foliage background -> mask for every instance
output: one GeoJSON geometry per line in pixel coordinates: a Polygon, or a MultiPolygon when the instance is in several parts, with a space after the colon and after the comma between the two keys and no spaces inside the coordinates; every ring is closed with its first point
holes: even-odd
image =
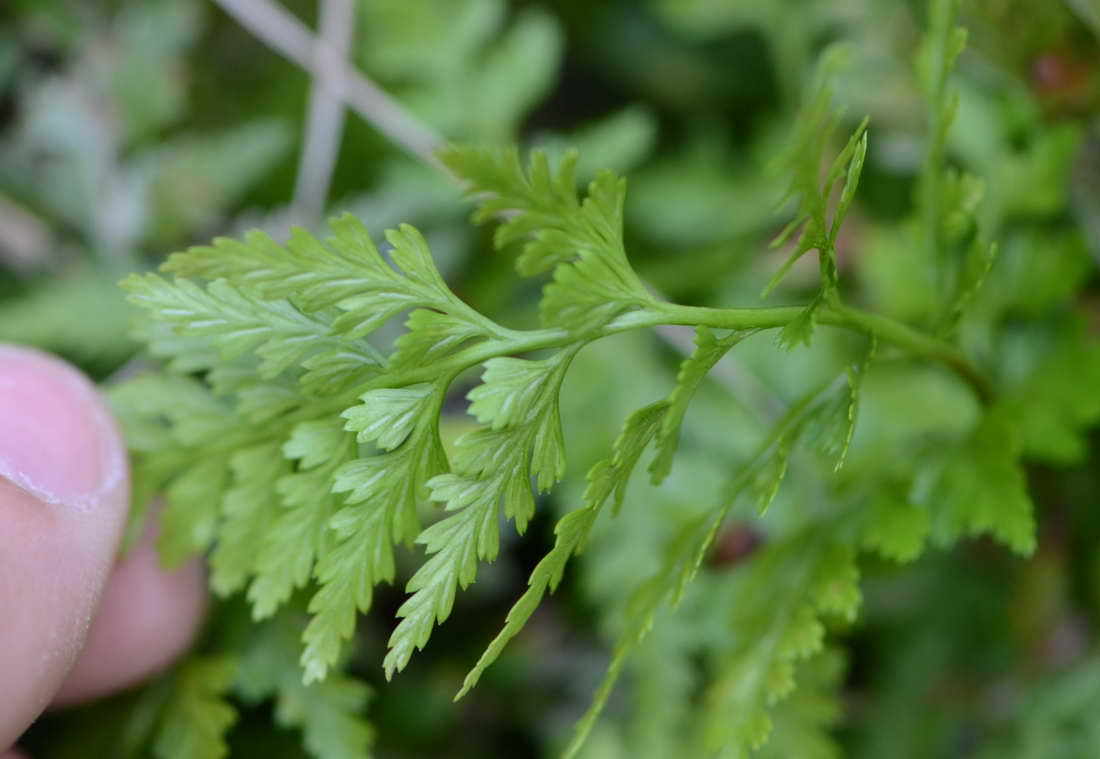
{"type": "MultiPolygon", "coordinates": [[[[680,303],[751,305],[784,253],[766,247],[784,221],[773,212],[783,186],[766,165],[787,133],[818,54],[831,41],[847,40],[853,57],[835,84],[851,128],[865,112],[871,116],[870,150],[856,206],[841,239],[842,279],[854,298],[889,315],[918,321],[938,296],[909,271],[902,227],[912,208],[927,126],[913,61],[926,9],[923,2],[721,0],[506,2],[502,0],[359,0],[352,44],[353,63],[433,128],[456,140],[582,150],[582,175],[605,166],[630,176],[626,240],[641,277],[680,303]]],[[[320,216],[351,210],[373,231],[410,221],[423,230],[449,283],[465,300],[508,324],[533,325],[536,290],[515,284],[509,257],[495,251],[452,185],[349,114],[326,196],[295,200],[311,81],[214,5],[196,0],[11,1],[0,10],[0,339],[35,344],[62,354],[107,383],[136,356],[128,310],[115,284],[124,273],[155,267],[168,252],[257,225],[282,236],[294,221],[318,229],[320,216]]],[[[1100,462],[1095,437],[1063,439],[1051,431],[1029,476],[1039,518],[1039,548],[1024,561],[981,539],[927,554],[909,566],[872,555],[863,565],[863,606],[859,620],[831,631],[842,645],[801,678],[842,681],[838,704],[800,690],[776,717],[777,733],[760,755],[782,757],[1076,757],[1100,753],[1094,709],[1100,694],[1096,628],[1100,611],[1100,462]],[[816,726],[832,727],[833,744],[821,743],[816,726]]],[[[752,449],[764,420],[808,385],[834,375],[858,348],[846,336],[820,330],[812,348],[782,354],[764,340],[750,341],[703,391],[689,415],[677,474],[660,489],[634,485],[635,513],[604,532],[470,697],[455,705],[450,698],[552,541],[550,513],[578,504],[584,480],[574,473],[528,531],[485,570],[424,654],[388,685],[379,666],[401,591],[384,587],[357,635],[351,668],[375,688],[368,710],[378,757],[551,756],[560,748],[601,678],[626,586],[650,571],[667,523],[682,520],[715,490],[729,461],[752,449]]],[[[1100,328],[1096,265],[1100,257],[1100,141],[1096,118],[1099,13],[1088,1],[970,0],[960,10],[972,40],[955,79],[962,105],[948,145],[950,161],[986,179],[979,217],[1003,251],[978,310],[1013,328],[966,333],[967,342],[1025,375],[1059,336],[1049,325],[1080,321],[1092,335],[1100,328]]],[[[683,614],[662,617],[588,744],[586,757],[674,757],[680,725],[698,705],[692,689],[728,632],[730,593],[774,525],[746,517],[727,528],[683,614]]],[[[607,451],[625,414],[668,390],[679,356],[669,341],[626,335],[580,357],[563,395],[571,472],[582,473],[607,451]]],[[[874,437],[874,427],[928,429],[967,417],[967,406],[937,372],[888,367],[869,377],[859,436],[874,437]]],[[[117,756],[126,743],[117,731],[146,693],[44,719],[27,739],[36,756],[117,756]]],[[[246,706],[230,737],[234,757],[306,756],[271,720],[270,706],[246,706]]],[[[817,480],[809,464],[795,467],[772,513],[791,512],[810,501],[817,480]]],[[[212,616],[204,646],[216,648],[239,631],[243,612],[230,602],[212,616]]],[[[1099,372],[1056,365],[1043,382],[1065,383],[1067,395],[1098,386],[1099,372]]],[[[793,301],[814,287],[814,266],[796,269],[779,296],[793,301]]],[[[449,436],[470,424],[458,402],[446,415],[449,436]]],[[[313,28],[318,10],[311,2],[286,5],[313,28]]],[[[894,544],[879,551],[896,558],[909,548],[894,544]]]]}

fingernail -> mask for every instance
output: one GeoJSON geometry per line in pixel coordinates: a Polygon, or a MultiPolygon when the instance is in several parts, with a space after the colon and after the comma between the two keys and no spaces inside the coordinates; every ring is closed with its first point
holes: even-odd
{"type": "Polygon", "coordinates": [[[118,444],[114,425],[93,384],[76,370],[60,360],[38,351],[0,344],[0,475],[45,503],[70,506],[82,510],[92,508],[117,486],[125,471],[124,455],[118,444]]]}

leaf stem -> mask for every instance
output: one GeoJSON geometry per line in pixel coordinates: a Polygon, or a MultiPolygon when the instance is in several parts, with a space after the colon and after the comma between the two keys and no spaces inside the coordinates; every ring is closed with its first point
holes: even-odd
{"type": "MultiPolygon", "coordinates": [[[[540,350],[558,348],[636,329],[670,325],[706,326],[720,329],[753,330],[781,328],[803,313],[805,306],[728,309],[679,305],[656,301],[641,309],[625,313],[614,319],[597,332],[580,337],[564,329],[547,329],[509,332],[509,337],[485,340],[455,353],[439,362],[398,372],[385,372],[370,379],[346,396],[342,395],[329,401],[333,408],[340,407],[347,399],[379,387],[397,387],[436,380],[442,373],[456,373],[495,357],[524,354],[540,350]]],[[[957,346],[930,336],[893,319],[850,307],[824,304],[816,310],[816,321],[821,324],[845,328],[887,341],[914,356],[928,358],[946,365],[969,384],[984,404],[990,403],[993,394],[988,383],[957,346]]]]}
{"type": "MultiPolygon", "coordinates": [[[[989,404],[993,394],[989,384],[957,346],[933,337],[894,319],[846,306],[823,304],[816,310],[815,319],[820,324],[841,327],[877,337],[891,343],[913,355],[939,361],[950,368],[970,385],[983,403],[989,404]]],[[[660,303],[656,310],[667,319],[663,323],[700,325],[728,329],[766,329],[783,327],[802,313],[804,306],[726,309],[660,303]]],[[[635,312],[632,316],[650,312],[635,312]]]]}

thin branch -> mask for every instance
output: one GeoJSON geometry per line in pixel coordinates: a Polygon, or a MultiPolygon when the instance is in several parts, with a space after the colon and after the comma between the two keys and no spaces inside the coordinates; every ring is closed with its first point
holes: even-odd
{"type": "Polygon", "coordinates": [[[326,43],[317,40],[302,22],[272,0],[212,0],[264,43],[314,76],[316,81],[328,88],[334,97],[339,98],[392,141],[418,159],[442,171],[446,171],[433,154],[444,142],[443,138],[406,111],[403,106],[332,51],[326,43]],[[326,57],[332,61],[331,70],[322,70],[319,61],[326,57]]]}
{"type": "Polygon", "coordinates": [[[347,60],[352,39],[355,20],[355,0],[322,0],[319,25],[320,43],[314,46],[315,62],[318,72],[313,79],[303,148],[300,157],[294,192],[294,214],[300,223],[310,226],[315,225],[322,216],[343,132],[345,107],[342,99],[334,95],[325,82],[338,75],[333,71],[347,60]]]}

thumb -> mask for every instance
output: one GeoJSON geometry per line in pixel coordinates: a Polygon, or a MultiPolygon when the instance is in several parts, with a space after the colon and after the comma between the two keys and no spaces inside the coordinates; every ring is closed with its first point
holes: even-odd
{"type": "Polygon", "coordinates": [[[116,553],[127,511],[129,484],[124,445],[108,410],[89,381],[62,361],[33,350],[0,345],[0,753],[11,744],[51,701],[79,653],[116,553]]]}

